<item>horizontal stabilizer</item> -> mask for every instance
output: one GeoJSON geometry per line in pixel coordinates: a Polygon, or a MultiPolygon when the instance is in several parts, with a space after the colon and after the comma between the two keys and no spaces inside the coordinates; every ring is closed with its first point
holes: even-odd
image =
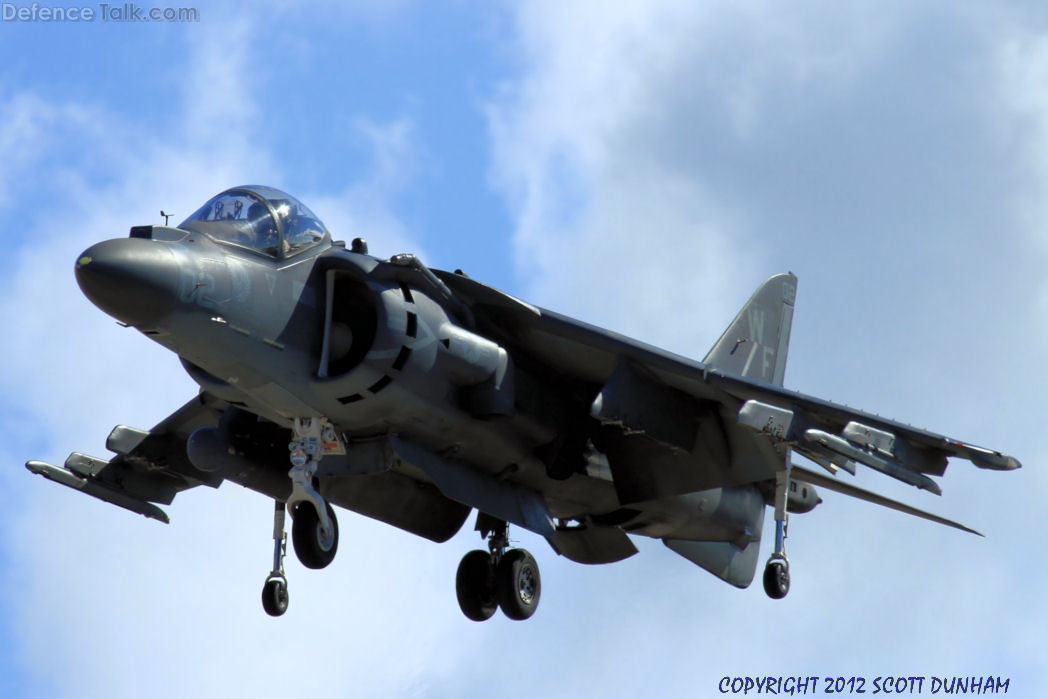
{"type": "Polygon", "coordinates": [[[981,533],[958,523],[852,485],[840,481],[830,476],[793,465],[790,472],[793,480],[802,481],[885,507],[974,534],[983,536],[981,533]]]}
{"type": "Polygon", "coordinates": [[[92,478],[91,470],[96,469],[96,462],[101,461],[82,455],[73,455],[81,458],[73,461],[82,468],[76,470],[52,465],[44,462],[32,460],[26,463],[26,468],[32,472],[73,489],[139,514],[169,524],[169,518],[163,510],[148,502],[119,491],[92,478]]]}

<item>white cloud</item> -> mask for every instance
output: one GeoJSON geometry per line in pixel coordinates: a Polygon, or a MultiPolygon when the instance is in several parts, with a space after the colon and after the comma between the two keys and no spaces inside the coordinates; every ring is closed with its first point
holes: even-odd
{"type": "MultiPolygon", "coordinates": [[[[661,111],[646,89],[649,80],[674,69],[674,40],[651,41],[673,27],[676,12],[634,5],[603,8],[574,4],[566,10],[532,6],[520,12],[522,50],[527,60],[527,74],[517,83],[507,85],[489,110],[495,155],[494,180],[506,194],[516,218],[515,247],[518,269],[537,301],[561,310],[590,313],[590,317],[619,329],[650,337],[659,330],[647,320],[685,304],[689,298],[716,296],[739,261],[733,235],[739,232],[738,222],[712,200],[703,181],[676,170],[671,164],[651,158],[644,136],[637,133],[661,111]],[[686,280],[668,289],[663,271],[672,259],[683,265],[686,280]],[[577,294],[584,287],[600,289],[599,296],[577,294]],[[631,308],[633,315],[617,316],[617,308],[631,308]]],[[[660,338],[684,346],[695,336],[685,332],[660,338]]]]}
{"type": "MultiPolygon", "coordinates": [[[[761,278],[790,267],[801,277],[787,385],[1008,450],[1026,461],[1029,469],[1013,474],[983,473],[960,461],[947,472],[942,500],[921,498],[882,477],[861,473],[857,483],[983,528],[989,539],[979,541],[830,493],[823,506],[791,523],[794,588],[785,604],[770,604],[758,589],[739,594],[652,550],[636,576],[638,590],[666,592],[649,617],[617,616],[595,626],[574,657],[577,664],[614,667],[624,660],[594,638],[623,637],[632,671],[657,666],[657,677],[629,680],[614,672],[585,686],[619,695],[654,684],[671,693],[708,693],[721,673],[978,673],[987,664],[1033,683],[1041,681],[1031,652],[1038,633],[1028,614],[1033,595],[1012,596],[1044,575],[1016,533],[1043,522],[1036,496],[1044,486],[1035,464],[1046,451],[1027,428],[1043,389],[1043,332],[1029,332],[1045,256],[1022,226],[1014,184],[1043,207],[1043,187],[1022,181],[1029,168],[1013,105],[1001,105],[1000,50],[1016,32],[1015,15],[974,5],[926,8],[880,3],[829,9],[806,4],[780,8],[653,1],[642,6],[528,4],[517,7],[522,73],[504,86],[489,108],[495,160],[492,177],[514,211],[517,264],[536,301],[699,358],[761,278]],[[677,587],[660,584],[671,573],[677,587]]],[[[1027,42],[1004,53],[1040,124],[1037,58],[1043,32],[1031,30],[1027,42]]],[[[624,595],[619,571],[606,587],[624,595]]]]}
{"type": "Polygon", "coordinates": [[[727,157],[758,157],[783,121],[804,122],[831,94],[848,89],[889,38],[893,12],[799,8],[783,13],[724,3],[657,2],[640,4],[573,3],[569,8],[552,3],[526,5],[518,11],[519,45],[526,66],[520,80],[507,82],[489,108],[495,162],[492,179],[505,195],[516,217],[515,244],[519,270],[540,302],[588,314],[597,321],[701,356],[724,314],[731,313],[758,278],[781,270],[750,203],[745,172],[719,172],[727,157]],[[600,294],[577,294],[579,286],[600,289],[600,294]],[[654,318],[675,317],[672,330],[654,318]]]}
{"type": "Polygon", "coordinates": [[[419,157],[419,146],[415,143],[414,126],[410,119],[403,117],[386,124],[380,124],[365,118],[357,118],[352,125],[353,133],[366,144],[371,153],[371,160],[366,177],[348,183],[340,192],[303,196],[310,206],[325,223],[336,239],[350,240],[362,236],[369,242],[369,254],[385,257],[404,252],[413,252],[425,260],[427,255],[394,209],[395,198],[407,187],[416,173],[416,163],[419,157]]]}
{"type": "MultiPolygon", "coordinates": [[[[1016,27],[1009,41],[1003,42],[999,49],[1000,90],[998,95],[1004,106],[1012,111],[1016,117],[1011,129],[999,134],[999,138],[1016,150],[1018,157],[1028,160],[1031,182],[1016,194],[1030,243],[1048,255],[1048,155],[1048,100],[1040,87],[1048,77],[1045,66],[1048,59],[1048,33],[1016,27]]],[[[1048,311],[1048,284],[1041,283],[1036,309],[1040,318],[1048,311]]],[[[1038,334],[1043,344],[1048,344],[1048,333],[1042,329],[1038,334]]]]}
{"type": "Polygon", "coordinates": [[[0,209],[11,206],[20,196],[26,193],[25,183],[18,176],[40,161],[62,155],[59,145],[62,138],[68,131],[96,138],[100,131],[98,115],[90,105],[66,104],[52,106],[33,93],[0,94],[6,104],[0,128],[0,209]]]}

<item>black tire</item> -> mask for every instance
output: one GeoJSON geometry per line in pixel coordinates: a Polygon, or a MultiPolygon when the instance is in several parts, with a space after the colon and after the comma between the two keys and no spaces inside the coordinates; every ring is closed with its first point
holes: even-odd
{"type": "Polygon", "coordinates": [[[764,588],[768,596],[773,599],[781,599],[785,597],[789,591],[790,581],[788,565],[785,561],[779,560],[771,560],[767,565],[764,572],[763,579],[764,588]]]}
{"type": "Polygon", "coordinates": [[[496,587],[499,605],[506,616],[514,620],[522,620],[530,618],[537,609],[541,593],[541,582],[538,565],[530,553],[522,549],[511,549],[504,554],[499,564],[496,576],[496,587]]]}
{"type": "Polygon", "coordinates": [[[329,565],[334,558],[338,547],[338,526],[335,514],[330,504],[325,505],[334,530],[329,537],[322,536],[320,519],[313,505],[307,502],[300,502],[295,508],[292,526],[292,538],[296,555],[305,568],[322,569],[329,565]]]}
{"type": "Polygon", "coordinates": [[[456,592],[460,608],[465,616],[474,621],[484,621],[490,618],[498,608],[498,602],[495,590],[495,571],[489,551],[475,550],[466,554],[459,564],[456,576],[456,592]]]}
{"type": "Polygon", "coordinates": [[[265,582],[262,593],[262,601],[263,607],[267,614],[273,617],[277,617],[283,615],[288,608],[289,598],[286,581],[281,578],[270,578],[265,582]]]}

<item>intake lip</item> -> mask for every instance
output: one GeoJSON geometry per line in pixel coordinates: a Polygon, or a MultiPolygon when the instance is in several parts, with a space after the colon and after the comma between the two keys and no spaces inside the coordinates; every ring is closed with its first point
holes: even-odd
{"type": "Polygon", "coordinates": [[[166,244],[148,239],[120,238],[100,242],[85,250],[77,260],[75,270],[77,281],[84,295],[106,313],[123,322],[138,327],[151,327],[172,309],[177,299],[180,275],[177,262],[166,244]]]}

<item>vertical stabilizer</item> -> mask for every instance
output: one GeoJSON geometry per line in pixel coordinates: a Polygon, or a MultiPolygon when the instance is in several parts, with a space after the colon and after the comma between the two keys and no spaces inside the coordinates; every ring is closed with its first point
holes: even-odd
{"type": "Polygon", "coordinates": [[[777,385],[783,384],[798,277],[789,272],[773,276],[762,284],[744,306],[704,359],[704,363],[720,370],[777,385]]]}

